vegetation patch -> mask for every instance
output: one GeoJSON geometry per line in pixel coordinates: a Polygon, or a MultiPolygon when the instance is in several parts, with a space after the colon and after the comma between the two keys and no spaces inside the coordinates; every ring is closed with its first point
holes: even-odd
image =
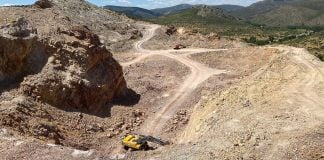
{"type": "Polygon", "coordinates": [[[323,52],[324,45],[324,41],[322,37],[324,36],[324,26],[314,26],[298,25],[294,25],[283,27],[273,27],[262,24],[258,24],[244,21],[238,18],[232,17],[225,12],[217,11],[206,11],[202,14],[201,8],[191,8],[178,13],[166,15],[155,19],[149,20],[151,22],[163,25],[173,25],[179,27],[185,27],[191,29],[193,33],[208,34],[212,32],[216,33],[221,36],[226,38],[233,39],[239,39],[251,44],[263,46],[263,45],[276,44],[283,44],[297,47],[306,48],[313,54],[322,60],[324,60],[324,50],[323,52]]]}

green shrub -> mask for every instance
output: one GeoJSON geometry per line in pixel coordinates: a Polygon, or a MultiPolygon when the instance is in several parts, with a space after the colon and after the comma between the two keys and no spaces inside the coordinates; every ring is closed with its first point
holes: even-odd
{"type": "Polygon", "coordinates": [[[251,36],[246,42],[250,43],[254,43],[254,45],[257,41],[257,38],[253,36],[251,36]]]}
{"type": "Polygon", "coordinates": [[[275,39],[274,36],[269,36],[269,40],[270,42],[274,42],[275,39]]]}
{"type": "Polygon", "coordinates": [[[265,45],[269,44],[269,41],[267,40],[257,40],[255,44],[260,45],[265,45]]]}
{"type": "Polygon", "coordinates": [[[324,61],[324,54],[323,54],[316,52],[313,54],[320,59],[322,61],[324,61]]]}

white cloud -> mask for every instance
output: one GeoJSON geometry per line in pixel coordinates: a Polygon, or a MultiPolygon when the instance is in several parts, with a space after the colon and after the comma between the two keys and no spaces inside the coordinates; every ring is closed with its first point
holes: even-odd
{"type": "Polygon", "coordinates": [[[123,3],[130,4],[132,3],[128,0],[117,0],[117,3],[123,3]]]}
{"type": "Polygon", "coordinates": [[[4,4],[0,4],[0,6],[12,6],[16,4],[6,3],[4,4]]]}

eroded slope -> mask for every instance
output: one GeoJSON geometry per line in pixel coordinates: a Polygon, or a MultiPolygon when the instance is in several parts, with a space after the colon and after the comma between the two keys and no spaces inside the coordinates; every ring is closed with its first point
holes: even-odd
{"type": "Polygon", "coordinates": [[[162,155],[171,155],[166,157],[155,156],[163,159],[170,159],[170,157],[177,157],[177,159],[278,159],[289,159],[293,158],[308,159],[319,159],[323,158],[323,121],[324,105],[321,103],[323,95],[323,64],[316,58],[303,49],[288,47],[279,47],[281,53],[276,55],[269,63],[239,83],[217,94],[211,99],[195,107],[188,125],[184,132],[178,138],[180,144],[176,145],[170,149],[161,152],[162,155]]]}
{"type": "MultiPolygon", "coordinates": [[[[86,149],[94,143],[88,136],[94,133],[103,132],[103,126],[111,126],[110,122],[114,124],[114,120],[102,122],[102,118],[109,117],[113,100],[130,95],[123,76],[122,68],[105,46],[103,41],[96,33],[98,28],[103,31],[104,23],[97,23],[107,19],[106,23],[117,24],[128,26],[128,19],[124,17],[118,17],[115,13],[98,8],[83,1],[65,1],[55,0],[51,1],[43,0],[32,6],[16,7],[0,7],[0,48],[0,85],[0,100],[0,121],[1,127],[7,128],[12,133],[36,138],[46,142],[72,146],[77,148],[86,149]]],[[[132,33],[127,29],[121,29],[126,33],[132,33]]]]}

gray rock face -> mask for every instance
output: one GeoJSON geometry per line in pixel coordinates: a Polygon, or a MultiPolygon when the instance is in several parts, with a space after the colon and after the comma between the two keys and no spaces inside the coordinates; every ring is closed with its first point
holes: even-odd
{"type": "Polygon", "coordinates": [[[29,24],[27,20],[25,18],[21,17],[22,18],[18,18],[17,20],[10,24],[8,24],[4,26],[0,27],[1,30],[3,35],[7,37],[13,37],[22,38],[32,36],[31,34],[33,34],[37,33],[36,29],[32,28],[29,24]]]}
{"type": "Polygon", "coordinates": [[[98,36],[91,31],[88,27],[76,25],[74,26],[65,26],[63,29],[59,28],[55,28],[55,21],[50,28],[41,29],[41,33],[37,33],[36,26],[32,26],[26,18],[20,18],[10,24],[0,28],[0,57],[0,80],[8,82],[22,80],[21,85],[21,90],[25,95],[33,97],[35,100],[47,103],[65,110],[71,110],[76,109],[85,112],[94,114],[98,112],[116,97],[121,96],[126,89],[126,83],[123,76],[122,67],[113,59],[112,55],[100,41],[98,36]]]}
{"type": "Polygon", "coordinates": [[[0,32],[2,34],[0,37],[0,53],[1,57],[0,62],[0,81],[9,78],[14,78],[20,75],[24,73],[22,72],[28,73],[35,72],[32,70],[37,70],[35,66],[40,64],[41,61],[35,60],[39,62],[34,64],[27,64],[32,61],[31,56],[43,51],[44,51],[44,46],[37,42],[37,38],[35,35],[36,31],[29,25],[28,21],[23,18],[19,18],[11,24],[6,25],[1,27],[0,32]]]}
{"type": "MultiPolygon", "coordinates": [[[[121,66],[113,57],[111,52],[107,49],[111,44],[109,40],[121,32],[126,32],[125,36],[120,34],[120,40],[128,41],[134,27],[129,24],[130,20],[113,12],[89,4],[84,0],[40,0],[36,4],[29,6],[0,7],[0,138],[7,133],[2,133],[1,128],[7,128],[9,134],[22,135],[25,141],[35,138],[45,142],[43,144],[58,144],[80,149],[90,149],[90,141],[96,139],[96,134],[114,123],[114,117],[120,117],[111,111],[111,102],[118,103],[114,100],[123,100],[124,96],[128,91],[121,66]],[[86,134],[94,138],[82,140],[80,136],[86,134]],[[107,42],[100,40],[98,35],[107,42]]],[[[32,154],[37,153],[37,159],[43,158],[42,154],[49,156],[43,147],[31,149],[29,145],[21,147],[21,151],[29,154],[17,156],[16,152],[11,150],[1,154],[2,159],[24,159],[32,154]]],[[[72,159],[70,152],[69,157],[55,156],[59,159],[72,159]]],[[[0,148],[8,146],[0,140],[0,148]]],[[[56,155],[60,152],[56,152],[52,155],[56,155]]]]}

